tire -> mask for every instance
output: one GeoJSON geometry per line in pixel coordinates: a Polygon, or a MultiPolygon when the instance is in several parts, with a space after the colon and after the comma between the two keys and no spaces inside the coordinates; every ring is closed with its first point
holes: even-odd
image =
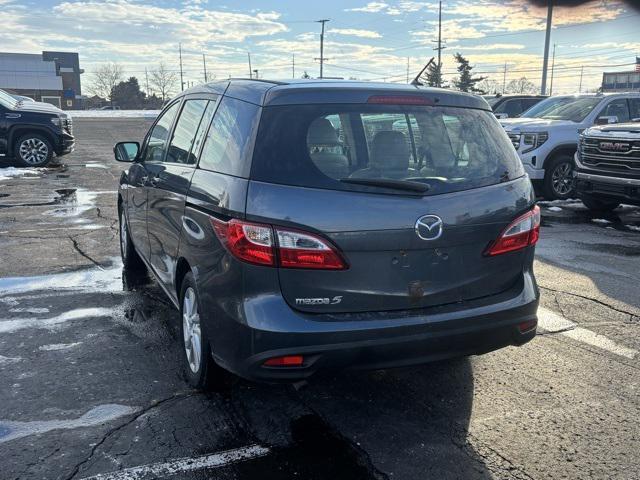
{"type": "Polygon", "coordinates": [[[227,376],[223,369],[216,364],[212,357],[210,344],[200,314],[202,310],[199,304],[199,296],[197,287],[192,273],[188,272],[182,282],[180,296],[180,315],[181,319],[180,342],[182,352],[183,368],[187,381],[191,387],[201,390],[217,390],[222,386],[226,384],[227,376]]]}
{"type": "Polygon", "coordinates": [[[47,138],[39,134],[34,133],[23,135],[18,138],[14,145],[13,151],[16,160],[20,166],[27,167],[43,167],[49,164],[53,156],[53,148],[51,143],[47,138]]]}
{"type": "Polygon", "coordinates": [[[543,183],[543,191],[545,198],[550,200],[559,199],[564,200],[572,197],[575,193],[575,182],[573,177],[574,163],[573,158],[569,155],[560,155],[551,159],[545,170],[545,175],[543,183]]]}
{"type": "Polygon", "coordinates": [[[119,221],[120,243],[120,249],[123,266],[126,272],[138,274],[142,277],[146,272],[146,267],[135,249],[129,231],[123,208],[119,208],[119,221]]]}
{"type": "Polygon", "coordinates": [[[579,196],[584,205],[590,210],[594,212],[603,213],[608,213],[612,211],[620,205],[620,202],[616,201],[608,201],[589,196],[579,196]]]}

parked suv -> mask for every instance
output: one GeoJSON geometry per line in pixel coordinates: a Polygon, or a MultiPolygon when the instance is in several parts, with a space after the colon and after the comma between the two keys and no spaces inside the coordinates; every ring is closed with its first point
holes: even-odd
{"type": "Polygon", "coordinates": [[[46,166],[51,160],[54,153],[59,157],[73,151],[75,143],[73,134],[71,117],[53,105],[39,102],[17,100],[11,95],[0,89],[0,157],[14,157],[21,166],[30,167],[39,167],[46,166]]]}
{"type": "Polygon", "coordinates": [[[640,206],[640,123],[628,123],[622,124],[593,127],[585,130],[581,136],[578,150],[575,157],[576,170],[575,174],[577,194],[588,208],[595,211],[604,212],[613,210],[623,202],[640,206]]]}
{"type": "Polygon", "coordinates": [[[503,95],[498,94],[494,95],[485,95],[483,96],[488,102],[497,118],[502,119],[519,117],[524,112],[546,98],[548,96],[536,95],[503,95]]]}
{"type": "Polygon", "coordinates": [[[468,94],[410,86],[339,81],[302,81],[280,82],[233,80],[192,88],[172,100],[159,116],[140,147],[136,142],[117,143],[114,150],[116,160],[133,163],[121,178],[118,199],[122,255],[125,268],[148,267],[181,314],[185,369],[190,382],[197,387],[209,386],[217,365],[251,380],[302,380],[322,368],[386,368],[486,352],[509,345],[521,345],[536,336],[538,293],[531,265],[541,222],[532,187],[509,140],[483,99],[468,94]]]}
{"type": "Polygon", "coordinates": [[[597,124],[605,124],[627,122],[632,118],[640,117],[640,93],[617,93],[601,95],[567,95],[551,97],[541,102],[522,114],[521,118],[501,121],[519,155],[530,178],[535,182],[540,182],[544,196],[549,199],[566,199],[575,195],[573,172],[574,165],[573,158],[577,148],[579,134],[584,130],[597,124]]]}

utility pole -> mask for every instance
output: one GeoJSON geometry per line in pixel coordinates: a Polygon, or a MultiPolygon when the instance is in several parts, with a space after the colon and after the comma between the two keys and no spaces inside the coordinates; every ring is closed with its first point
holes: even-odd
{"type": "Polygon", "coordinates": [[[207,71],[206,64],[206,58],[204,52],[202,55],[203,60],[204,74],[204,80],[206,84],[208,81],[207,71]]]}
{"type": "Polygon", "coordinates": [[[410,64],[410,57],[407,57],[407,67],[406,76],[407,84],[409,84],[410,79],[409,81],[410,64]]]}
{"type": "Polygon", "coordinates": [[[148,97],[149,95],[149,87],[148,74],[147,67],[145,67],[145,75],[146,91],[148,97]]]}
{"type": "Polygon", "coordinates": [[[437,50],[438,54],[438,58],[437,65],[439,75],[438,76],[438,83],[437,87],[441,87],[442,69],[441,54],[442,50],[446,48],[446,47],[442,45],[443,41],[442,40],[441,30],[442,24],[442,1],[440,0],[439,3],[438,29],[438,34],[437,47],[434,47],[434,50],[437,50]]]}
{"type": "Polygon", "coordinates": [[[253,77],[253,72],[251,64],[251,61],[250,52],[247,52],[248,58],[249,74],[249,78],[252,79],[253,77]]]}
{"type": "Polygon", "coordinates": [[[183,70],[182,61],[182,56],[181,43],[179,43],[179,57],[180,75],[181,91],[184,91],[183,70]]]}
{"type": "Polygon", "coordinates": [[[547,70],[548,66],[549,47],[551,28],[552,24],[553,4],[553,0],[549,0],[548,6],[545,41],[544,52],[543,66],[541,88],[541,95],[545,95],[546,93],[547,70]]]}
{"type": "Polygon", "coordinates": [[[324,57],[324,41],[325,23],[331,20],[328,19],[317,20],[317,23],[321,23],[320,47],[320,57],[315,59],[320,61],[320,73],[319,78],[323,79],[323,65],[324,61],[329,59],[324,57]]]}
{"type": "Polygon", "coordinates": [[[295,54],[292,54],[292,78],[295,78],[295,54]]]}
{"type": "Polygon", "coordinates": [[[554,77],[555,59],[556,45],[554,42],[553,46],[552,63],[551,72],[551,76],[549,93],[550,97],[553,93],[553,83],[554,77]]]}
{"type": "Polygon", "coordinates": [[[503,81],[502,92],[503,96],[505,94],[506,86],[506,80],[507,66],[507,62],[505,62],[504,66],[503,77],[503,81]]]}
{"type": "Polygon", "coordinates": [[[581,93],[582,84],[583,76],[583,66],[581,66],[581,70],[579,86],[579,93],[581,93]]]}
{"type": "Polygon", "coordinates": [[[254,79],[255,77],[255,79],[259,79],[258,70],[259,69],[254,69],[253,72],[255,75],[254,79]]]}

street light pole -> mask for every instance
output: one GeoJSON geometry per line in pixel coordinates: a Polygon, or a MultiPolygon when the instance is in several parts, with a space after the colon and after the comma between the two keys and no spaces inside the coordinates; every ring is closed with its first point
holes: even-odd
{"type": "Polygon", "coordinates": [[[541,95],[545,95],[546,93],[547,72],[548,64],[550,35],[551,31],[552,22],[553,4],[553,0],[549,0],[548,6],[547,17],[546,29],[545,42],[544,53],[543,66],[541,86],[541,95]]]}

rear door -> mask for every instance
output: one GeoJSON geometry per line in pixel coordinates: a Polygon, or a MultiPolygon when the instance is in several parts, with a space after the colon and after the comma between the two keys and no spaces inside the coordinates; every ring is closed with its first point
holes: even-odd
{"type": "Polygon", "coordinates": [[[149,239],[147,229],[148,198],[151,174],[150,170],[164,158],[172,126],[180,105],[179,99],[166,108],[159,116],[146,138],[144,143],[140,161],[132,164],[128,171],[127,215],[130,233],[137,251],[144,258],[148,260],[150,255],[149,239]]]}
{"type": "Polygon", "coordinates": [[[193,98],[187,97],[182,103],[181,111],[171,133],[171,139],[165,154],[160,160],[148,163],[147,168],[149,176],[149,189],[147,225],[150,249],[150,262],[159,279],[168,287],[173,286],[176,260],[179,244],[180,233],[183,225],[183,216],[186,196],[195,167],[197,156],[205,133],[215,110],[216,98],[193,98]]]}
{"type": "Polygon", "coordinates": [[[282,294],[292,307],[312,312],[356,312],[402,310],[449,304],[502,292],[520,280],[527,252],[521,251],[488,258],[482,253],[515,217],[533,205],[530,182],[523,176],[522,167],[505,133],[490,112],[448,107],[334,106],[265,107],[261,121],[248,196],[247,218],[311,232],[328,240],[342,253],[348,264],[347,270],[333,271],[279,268],[282,294]],[[317,138],[307,131],[320,123],[318,117],[330,120],[343,144],[330,146],[335,155],[342,152],[350,169],[346,178],[332,178],[316,153],[323,146],[308,144],[308,139],[317,138]],[[423,193],[393,188],[359,185],[349,181],[402,180],[428,185],[430,190],[423,193]]]}

